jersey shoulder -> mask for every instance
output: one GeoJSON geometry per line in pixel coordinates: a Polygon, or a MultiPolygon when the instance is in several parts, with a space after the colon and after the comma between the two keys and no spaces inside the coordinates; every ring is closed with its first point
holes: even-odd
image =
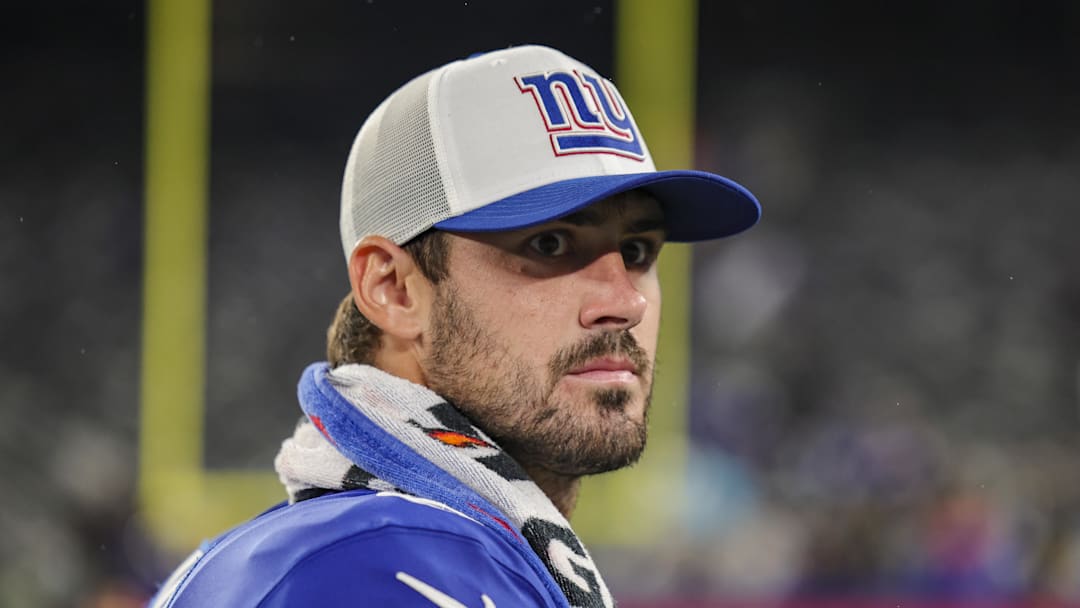
{"type": "Polygon", "coordinates": [[[281,505],[228,532],[198,550],[171,576],[150,606],[180,608],[199,606],[262,607],[313,605],[330,607],[363,605],[506,606],[561,606],[523,556],[501,537],[474,520],[442,504],[396,493],[359,490],[331,494],[292,505],[281,505]]]}

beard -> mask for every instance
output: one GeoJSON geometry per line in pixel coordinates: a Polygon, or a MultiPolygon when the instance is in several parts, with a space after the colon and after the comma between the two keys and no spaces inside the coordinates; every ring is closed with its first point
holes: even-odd
{"type": "Polygon", "coordinates": [[[430,353],[425,362],[428,387],[448,400],[522,465],[537,466],[561,475],[580,476],[606,472],[635,464],[644,449],[647,435],[647,412],[651,399],[652,365],[649,357],[628,330],[606,331],[556,352],[548,362],[548,378],[540,377],[481,325],[447,279],[438,286],[433,308],[430,353]],[[627,389],[592,389],[585,398],[572,399],[554,394],[558,381],[569,371],[597,357],[621,354],[631,360],[638,377],[648,382],[643,388],[643,413],[639,420],[628,414],[627,406],[636,395],[627,389]]]}

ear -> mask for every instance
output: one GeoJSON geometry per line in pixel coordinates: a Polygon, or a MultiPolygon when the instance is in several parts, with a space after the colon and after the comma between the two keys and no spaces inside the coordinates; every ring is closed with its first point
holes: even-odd
{"type": "Polygon", "coordinates": [[[430,282],[424,277],[409,254],[391,241],[381,236],[371,236],[363,238],[354,249],[349,261],[349,274],[354,302],[361,313],[387,335],[406,340],[416,340],[426,326],[427,316],[433,291],[430,282]]]}

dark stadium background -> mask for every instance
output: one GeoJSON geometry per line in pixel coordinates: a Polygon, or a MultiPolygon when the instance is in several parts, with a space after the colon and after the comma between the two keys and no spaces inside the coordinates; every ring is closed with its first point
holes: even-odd
{"type": "MultiPolygon", "coordinates": [[[[1080,210],[1080,4],[1017,1],[903,3],[700,2],[695,164],[735,178],[755,191],[766,209],[762,224],[740,239],[699,246],[694,257],[690,490],[682,510],[685,528],[658,547],[593,546],[599,565],[624,606],[837,605],[1008,605],[1080,602],[1080,210]]],[[[0,606],[124,606],[147,593],[173,562],[134,523],[143,230],[144,2],[21,3],[3,10],[0,103],[0,481],[0,606]]],[[[549,43],[612,75],[615,2],[289,2],[234,0],[213,5],[206,460],[209,467],[266,467],[296,418],[293,387],[303,365],[322,356],[324,325],[345,288],[336,225],[340,173],[355,129],[383,95],[414,74],[472,52],[528,42],[549,43]]]]}

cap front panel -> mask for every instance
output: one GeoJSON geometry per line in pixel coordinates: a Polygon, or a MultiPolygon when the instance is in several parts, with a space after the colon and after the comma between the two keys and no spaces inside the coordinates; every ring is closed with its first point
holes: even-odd
{"type": "Polygon", "coordinates": [[[463,213],[514,194],[562,180],[583,177],[647,172],[655,170],[644,141],[616,88],[585,65],[555,51],[541,47],[526,47],[487,54],[458,64],[445,73],[435,92],[438,121],[442,129],[448,172],[453,182],[455,195],[450,202],[453,213],[463,213]]]}

